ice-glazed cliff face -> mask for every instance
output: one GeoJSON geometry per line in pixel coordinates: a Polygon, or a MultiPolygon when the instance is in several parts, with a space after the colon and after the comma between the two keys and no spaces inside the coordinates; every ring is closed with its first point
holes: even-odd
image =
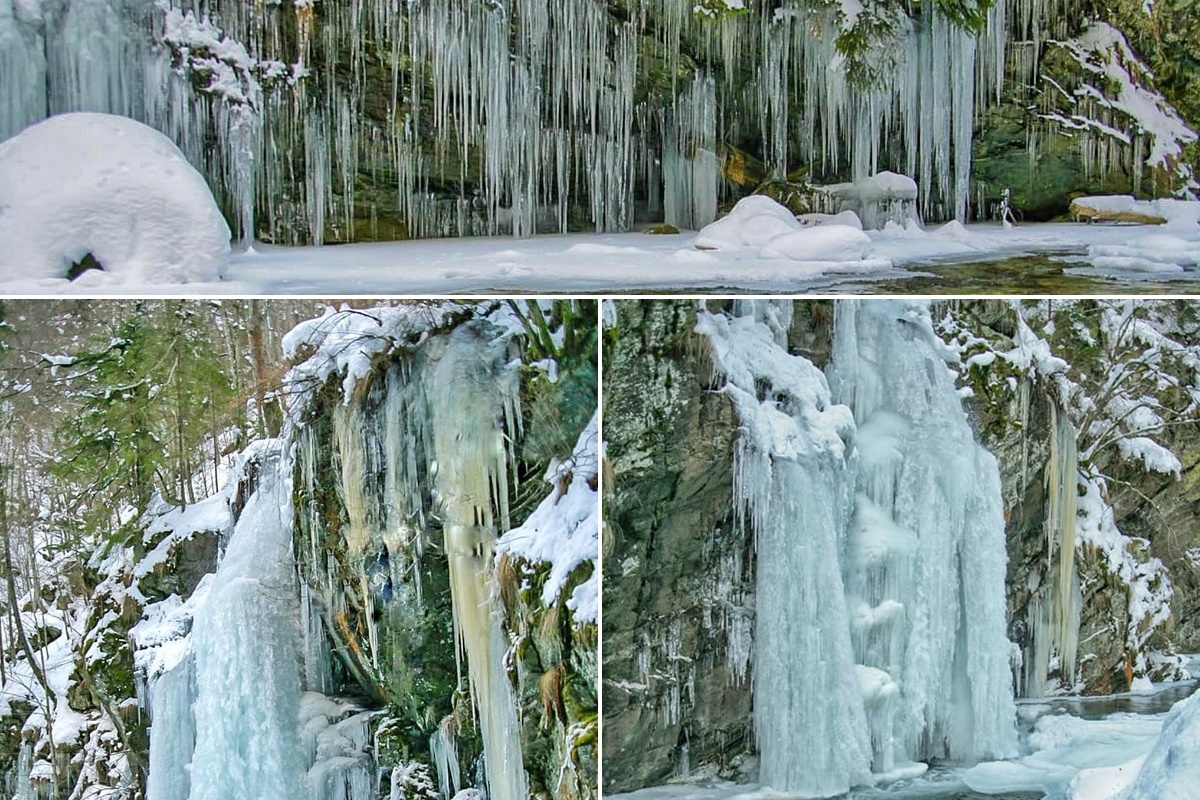
{"type": "Polygon", "coordinates": [[[755,722],[764,784],[780,790],[829,797],[855,786],[917,773],[929,758],[964,760],[1012,755],[1017,749],[1010,644],[1005,635],[1004,584],[1006,557],[998,471],[994,458],[975,441],[946,362],[951,355],[934,334],[927,308],[904,302],[839,303],[829,375],[775,344],[787,321],[768,306],[743,307],[748,317],[701,314],[697,330],[709,337],[715,363],[743,425],[736,447],[734,486],[757,545],[757,616],[753,654],[755,722]]]}
{"type": "MultiPolygon", "coordinates": [[[[284,343],[301,360],[285,380],[295,404],[281,439],[257,445],[222,505],[240,491],[246,498],[216,575],[207,578],[187,602],[164,602],[135,632],[152,715],[149,786],[151,800],[286,798],[368,800],[389,777],[379,763],[387,739],[370,721],[381,714],[331,696],[340,688],[377,692],[394,708],[417,708],[412,668],[388,621],[400,614],[421,632],[445,630],[444,640],[429,632],[422,644],[452,677],[438,702],[449,708],[458,692],[482,751],[459,752],[455,720],[422,719],[415,730],[433,730],[428,765],[406,754],[390,774],[393,797],[411,796],[417,781],[432,793],[434,770],[446,792],[475,786],[497,800],[523,800],[528,794],[517,699],[506,668],[509,641],[503,625],[493,552],[499,534],[507,530],[511,443],[504,433],[518,429],[518,370],[509,347],[514,331],[472,306],[414,304],[362,313],[336,312],[300,326],[284,343]],[[430,549],[439,551],[437,585],[449,598],[423,597],[422,580],[430,580],[431,564],[421,564],[430,549]],[[328,448],[315,447],[319,430],[331,435],[341,485],[328,485],[328,448]],[[320,505],[320,497],[337,497],[339,506],[320,505]]],[[[436,685],[438,664],[417,664],[427,684],[436,685]]]]}
{"type": "Polygon", "coordinates": [[[895,4],[798,0],[723,4],[717,0],[501,0],[486,2],[377,0],[357,3],[111,0],[3,0],[0,4],[0,140],[51,114],[87,110],[131,116],[169,135],[208,179],[235,227],[280,244],[568,230],[623,231],[642,218],[696,229],[714,220],[720,203],[756,190],[787,194],[811,179],[837,193],[885,169],[914,180],[923,218],[991,217],[1007,188],[1031,211],[1053,202],[1065,208],[1067,191],[1106,186],[1092,177],[1117,176],[1123,189],[1141,190],[1143,173],[1170,175],[1159,189],[1196,191],[1183,150],[1197,135],[1153,85],[1152,69],[1140,61],[1123,34],[1071,2],[949,0],[908,10],[895,4]],[[1048,194],[1020,187],[1043,155],[1067,173],[1048,194]],[[996,147],[973,174],[973,135],[993,134],[996,147]]]}

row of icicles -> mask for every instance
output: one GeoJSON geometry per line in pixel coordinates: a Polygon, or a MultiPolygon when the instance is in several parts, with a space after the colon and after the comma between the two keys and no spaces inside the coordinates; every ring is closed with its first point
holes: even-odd
{"type": "Polygon", "coordinates": [[[263,64],[246,106],[226,103],[194,89],[208,80],[171,72],[178,55],[157,42],[164,14],[151,0],[72,0],[39,20],[0,14],[0,139],[47,115],[72,110],[108,111],[140,119],[171,136],[206,176],[240,228],[282,243],[509,232],[521,236],[584,226],[600,231],[623,230],[644,217],[693,228],[713,220],[717,200],[730,192],[720,166],[721,142],[760,142],[768,176],[781,178],[800,163],[829,176],[861,178],[888,167],[917,179],[926,217],[967,217],[971,132],[977,104],[1000,79],[1006,32],[1005,2],[994,6],[979,40],[934,11],[912,21],[905,58],[883,89],[869,94],[849,88],[834,42],[840,30],[833,11],[790,0],[782,8],[713,20],[694,13],[692,0],[635,0],[622,20],[597,0],[510,0],[504,4],[386,0],[296,7],[218,0],[197,5],[263,64]],[[265,69],[268,61],[284,64],[286,79],[265,69]]]}

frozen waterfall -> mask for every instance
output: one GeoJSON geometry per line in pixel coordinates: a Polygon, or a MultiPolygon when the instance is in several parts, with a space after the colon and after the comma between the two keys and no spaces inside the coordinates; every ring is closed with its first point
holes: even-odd
{"type": "Polygon", "coordinates": [[[489,799],[496,800],[525,800],[528,796],[515,698],[505,663],[508,641],[500,624],[492,566],[498,523],[508,530],[508,453],[503,424],[506,416],[511,423],[515,388],[511,370],[501,373],[509,379],[498,387],[493,369],[494,353],[480,347],[473,331],[459,328],[449,338],[446,349],[435,360],[430,389],[434,404],[434,450],[437,461],[436,485],[442,500],[445,551],[448,557],[455,629],[467,661],[468,673],[483,740],[489,799]]]}
{"type": "MultiPolygon", "coordinates": [[[[297,452],[302,496],[315,497],[323,462],[337,474],[337,496],[345,512],[345,524],[332,530],[323,526],[324,508],[309,502],[302,509],[300,546],[307,554],[302,566],[303,616],[310,631],[305,660],[309,674],[328,679],[330,646],[318,616],[352,621],[362,628],[365,646],[353,656],[354,668],[373,682],[385,681],[396,665],[389,659],[408,657],[387,641],[380,619],[402,607],[412,613],[435,600],[426,596],[421,577],[431,553],[444,553],[447,570],[460,693],[471,698],[484,759],[459,763],[455,717],[446,717],[430,738],[430,752],[442,789],[483,790],[491,800],[525,800],[528,792],[521,742],[517,700],[508,674],[510,642],[502,624],[494,566],[494,547],[499,530],[508,530],[512,434],[519,423],[519,375],[502,330],[484,321],[467,322],[431,335],[423,308],[392,308],[392,314],[420,325],[421,344],[401,354],[372,380],[346,380],[341,399],[332,409],[327,441],[314,424],[301,432],[297,452]],[[349,584],[337,580],[337,564],[326,556],[326,536],[334,536],[354,562],[371,561],[374,573],[363,572],[349,584]]],[[[369,316],[348,315],[347,326],[362,324],[366,330],[328,336],[348,345],[344,354],[353,360],[348,373],[364,378],[362,370],[370,361],[359,344],[379,333],[369,316]]]]}
{"type": "Polygon", "coordinates": [[[946,362],[951,355],[934,334],[927,309],[909,302],[839,302],[829,378],[808,361],[783,350],[777,322],[786,316],[770,313],[776,331],[755,319],[765,309],[742,305],[747,317],[701,314],[697,330],[709,337],[715,365],[742,422],[735,455],[734,492],[754,534],[757,550],[757,615],[754,660],[755,725],[761,759],[760,782],[779,790],[815,797],[835,796],[854,786],[920,773],[927,758],[966,760],[1014,755],[1017,746],[1009,643],[1005,634],[1004,580],[1006,559],[998,468],[993,457],[975,442],[946,362]]]}
{"type": "Polygon", "coordinates": [[[237,524],[204,606],[196,616],[192,635],[195,672],[195,749],[190,763],[191,800],[294,800],[302,795],[304,773],[297,729],[301,696],[299,635],[292,549],[292,511],[290,465],[278,443],[257,469],[256,486],[237,524]]]}

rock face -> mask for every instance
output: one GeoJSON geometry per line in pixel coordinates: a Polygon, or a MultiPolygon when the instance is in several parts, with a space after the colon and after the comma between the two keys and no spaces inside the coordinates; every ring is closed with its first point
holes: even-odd
{"type": "Polygon", "coordinates": [[[734,675],[727,659],[731,630],[752,631],[754,609],[752,544],[734,531],[732,513],[732,447],[737,422],[728,399],[712,391],[709,357],[694,332],[695,304],[684,301],[618,302],[616,326],[606,331],[605,433],[610,481],[606,500],[604,725],[606,762],[621,767],[605,770],[605,792],[618,792],[660,782],[700,764],[715,763],[732,770],[738,757],[752,749],[750,677],[734,675]]]}
{"type": "MultiPolygon", "coordinates": [[[[316,393],[299,436],[295,468],[296,550],[309,629],[306,669],[326,693],[365,694],[386,712],[376,722],[381,742],[379,767],[393,770],[417,761],[438,768],[443,736],[453,740],[464,786],[477,784],[476,765],[489,740],[482,714],[500,716],[495,705],[507,701],[516,720],[505,730],[520,740],[520,756],[530,795],[558,800],[588,800],[595,796],[597,765],[597,629],[595,623],[576,624],[565,605],[574,588],[591,575],[591,561],[570,572],[557,602],[545,606],[540,592],[551,566],[491,557],[498,525],[520,523],[543,493],[547,428],[575,425],[573,413],[594,411],[595,368],[576,352],[566,352],[558,382],[541,381],[537,390],[518,378],[511,362],[517,343],[496,339],[502,331],[484,319],[453,320],[411,349],[376,353],[367,372],[347,397],[336,378],[316,393]],[[505,469],[520,477],[511,494],[484,501],[504,507],[493,524],[455,525],[450,499],[464,491],[445,476],[483,468],[479,445],[508,411],[481,414],[452,405],[454,392],[501,404],[522,393],[523,425],[513,419],[505,469]],[[505,619],[488,641],[500,641],[494,663],[500,666],[491,707],[476,682],[465,682],[475,654],[460,643],[471,634],[461,615],[462,581],[456,578],[456,534],[466,527],[472,534],[470,579],[484,582],[485,619],[505,619]],[[477,341],[493,343],[477,361],[465,361],[477,341]],[[448,387],[441,369],[454,364],[456,381],[448,387]]],[[[586,319],[564,337],[586,342],[586,319]]]]}
{"type": "MultiPolygon", "coordinates": [[[[998,456],[1007,516],[1009,636],[1028,660],[1033,646],[1032,602],[1046,592],[1049,571],[1046,520],[1049,498],[1047,470],[1051,455],[1054,407],[1062,401],[1052,381],[1012,376],[984,380],[983,373],[998,366],[974,367],[966,380],[975,392],[966,402],[984,444],[998,456]]],[[[1098,454],[1089,468],[1107,476],[1114,523],[1124,535],[1147,540],[1150,548],[1140,558],[1160,558],[1174,586],[1171,621],[1147,642],[1148,649],[1190,653],[1199,643],[1194,619],[1200,600],[1194,549],[1200,542],[1191,525],[1200,504],[1200,429],[1195,420],[1180,419],[1159,438],[1182,462],[1181,478],[1146,471],[1116,458],[1112,451],[1098,454]]],[[[1086,694],[1104,694],[1128,690],[1130,653],[1127,646],[1129,589],[1109,572],[1104,555],[1085,545],[1077,546],[1074,569],[1081,583],[1077,657],[1072,665],[1060,665],[1048,676],[1064,687],[1074,687],[1086,694]]],[[[998,351],[1012,349],[1016,333],[1016,314],[1009,304],[997,302],[939,304],[934,317],[947,313],[998,351]]],[[[1085,355],[1061,348],[1061,339],[1053,352],[1070,362],[1074,379],[1081,380],[1089,368],[1085,355]]],[[[1170,677],[1170,665],[1158,664],[1150,672],[1157,678],[1170,677]]],[[[1188,341],[1185,314],[1180,330],[1173,332],[1182,341],[1188,341]]]]}
{"type": "Polygon", "coordinates": [[[342,242],[507,232],[628,229],[636,220],[699,227],[750,191],[766,192],[796,211],[810,211],[811,185],[861,179],[877,169],[903,170],[921,183],[922,216],[935,219],[993,216],[1006,189],[1019,218],[1046,219],[1066,212],[1070,192],[1169,194],[1180,187],[1194,153],[1177,152],[1200,117],[1190,59],[1200,39],[1186,0],[1160,0],[1147,14],[1138,0],[1120,0],[1097,10],[1073,0],[1016,10],[973,0],[945,0],[919,11],[892,4],[869,5],[849,17],[835,4],[805,0],[750,1],[733,8],[716,0],[526,0],[365,4],[213,0],[194,15],[181,4],[124,3],[117,12],[75,1],[34,13],[19,6],[0,23],[0,95],[15,98],[0,114],[0,138],[56,110],[97,109],[137,117],[172,136],[210,183],[240,238],[251,225],[259,237],[277,243],[342,242]],[[1096,80],[1068,45],[1087,35],[1086,19],[1099,15],[1128,38],[1133,56],[1118,59],[1128,81],[1096,80]],[[1102,92],[1122,82],[1147,91],[1176,141],[1162,143],[1102,92]]]}

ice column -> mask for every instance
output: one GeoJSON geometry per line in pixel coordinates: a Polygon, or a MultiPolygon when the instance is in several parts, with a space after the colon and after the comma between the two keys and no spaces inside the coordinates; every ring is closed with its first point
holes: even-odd
{"type": "Polygon", "coordinates": [[[834,398],[852,407],[858,427],[859,468],[857,512],[844,565],[856,624],[856,655],[860,664],[886,672],[899,688],[893,722],[894,763],[948,757],[958,761],[1015,754],[1016,737],[1009,641],[1006,636],[1004,581],[1007,561],[999,473],[994,457],[975,441],[947,362],[955,357],[934,333],[928,310],[920,304],[888,301],[846,302],[837,305],[833,357],[829,371],[834,398]]]}
{"type": "Polygon", "coordinates": [[[445,349],[433,357],[428,389],[433,413],[433,438],[436,457],[436,488],[440,496],[445,548],[449,562],[453,612],[457,638],[466,657],[471,689],[483,738],[489,796],[493,800],[525,800],[528,793],[523,763],[516,701],[505,665],[508,644],[499,620],[499,611],[495,598],[492,563],[498,523],[507,529],[508,465],[505,422],[513,423],[515,388],[512,371],[505,369],[498,377],[495,370],[498,353],[470,326],[461,326],[444,339],[445,349]]]}
{"type": "Polygon", "coordinates": [[[698,74],[677,100],[665,133],[663,149],[664,209],[666,222],[687,229],[699,229],[716,219],[720,170],[716,150],[717,111],[713,79],[698,74]]]}
{"type": "Polygon", "coordinates": [[[194,620],[193,639],[196,674],[196,746],[191,768],[191,800],[293,800],[300,795],[304,779],[298,730],[300,691],[300,655],[292,545],[291,469],[280,444],[272,444],[259,465],[256,487],[239,519],[213,583],[210,596],[194,620]]]}
{"type": "Polygon", "coordinates": [[[790,356],[776,344],[772,330],[752,317],[733,318],[702,313],[696,330],[710,338],[715,366],[726,378],[725,394],[731,399],[745,428],[736,445],[733,486],[741,514],[748,515],[758,549],[753,691],[755,728],[761,756],[760,781],[769,787],[803,796],[830,797],[870,780],[871,744],[854,658],[840,562],[853,500],[852,450],[846,442],[854,432],[849,410],[832,402],[824,375],[807,360],[790,356]]]}

